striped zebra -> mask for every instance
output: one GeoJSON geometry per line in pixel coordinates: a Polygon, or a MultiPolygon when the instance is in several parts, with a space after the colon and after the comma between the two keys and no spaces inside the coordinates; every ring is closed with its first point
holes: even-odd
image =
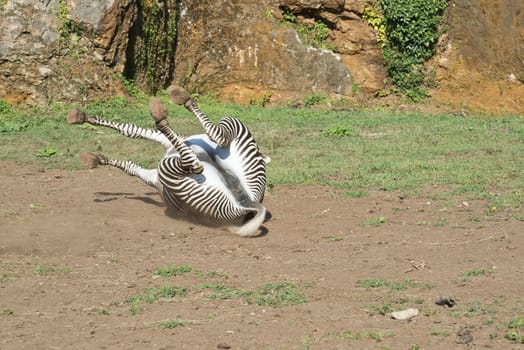
{"type": "Polygon", "coordinates": [[[115,160],[101,154],[90,154],[86,157],[91,161],[91,166],[110,165],[119,168],[128,174],[139,178],[147,184],[156,188],[166,203],[189,218],[215,226],[221,226],[241,236],[257,235],[267,213],[262,203],[266,185],[265,165],[270,161],[269,157],[263,157],[250,131],[240,120],[230,117],[223,118],[218,124],[214,124],[199,108],[196,103],[182,87],[172,86],[167,89],[172,102],[183,106],[195,115],[205,130],[205,134],[196,135],[185,137],[174,132],[169,126],[166,107],[161,100],[153,97],[150,101],[150,113],[156,123],[156,130],[145,129],[128,123],[120,123],[103,119],[97,116],[88,116],[80,110],[74,109],[68,114],[67,121],[71,124],[81,124],[86,122],[92,125],[111,128],[130,138],[143,138],[158,142],[166,148],[166,153],[156,169],[145,169],[130,160],[115,160]]]}

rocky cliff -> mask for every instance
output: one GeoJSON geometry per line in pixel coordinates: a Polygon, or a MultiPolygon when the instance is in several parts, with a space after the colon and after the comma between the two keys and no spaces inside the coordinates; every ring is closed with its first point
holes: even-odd
{"type": "MultiPolygon", "coordinates": [[[[124,92],[122,81],[129,78],[152,92],[172,82],[183,85],[193,92],[216,93],[223,98],[243,103],[253,103],[262,99],[277,103],[298,100],[315,93],[352,98],[357,87],[359,96],[372,100],[384,87],[385,72],[374,31],[363,18],[364,9],[376,0],[241,0],[237,1],[185,0],[99,0],[86,2],[77,0],[0,0],[0,98],[12,103],[41,102],[52,100],[79,101],[104,97],[124,92]],[[285,22],[291,14],[297,25],[308,26],[322,25],[326,35],[323,39],[330,46],[330,50],[307,46],[297,34],[297,27],[285,22]]],[[[433,68],[439,88],[432,91],[435,102],[442,104],[464,105],[493,112],[524,113],[524,2],[511,0],[451,0],[447,13],[447,30],[440,40],[438,54],[427,66],[433,68]]]]}

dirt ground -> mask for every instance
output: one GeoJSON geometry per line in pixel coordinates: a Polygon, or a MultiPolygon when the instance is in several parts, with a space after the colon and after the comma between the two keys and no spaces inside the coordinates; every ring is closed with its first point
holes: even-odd
{"type": "Polygon", "coordinates": [[[524,318],[524,246],[523,223],[481,201],[468,201],[464,197],[444,202],[430,200],[440,190],[432,187],[419,196],[388,192],[375,192],[361,198],[343,196],[332,189],[319,187],[277,187],[268,192],[265,202],[273,217],[265,225],[267,234],[254,238],[241,238],[229,233],[180,221],[165,215],[165,208],[157,194],[138,180],[111,168],[76,171],[45,170],[0,161],[0,349],[413,349],[523,349],[524,345],[507,338],[523,335],[521,322],[524,318]],[[259,305],[239,296],[220,299],[209,299],[202,286],[206,284],[221,284],[233,289],[253,290],[267,283],[292,282],[308,298],[306,303],[277,307],[259,305]],[[163,285],[186,287],[187,294],[140,305],[140,312],[132,312],[126,300],[151,288],[163,285]],[[157,268],[190,264],[192,271],[172,277],[154,276],[157,268]],[[419,315],[409,320],[392,320],[388,311],[418,308],[419,315]],[[452,307],[436,305],[435,301],[441,297],[452,297],[456,304],[452,307]],[[158,325],[165,320],[179,320],[170,329],[158,325]]]}

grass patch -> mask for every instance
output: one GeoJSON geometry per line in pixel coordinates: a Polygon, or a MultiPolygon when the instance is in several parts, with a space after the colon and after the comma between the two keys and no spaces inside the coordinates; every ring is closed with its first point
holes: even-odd
{"type": "Polygon", "coordinates": [[[462,273],[460,277],[454,280],[455,283],[462,284],[466,283],[470,281],[472,277],[475,277],[487,275],[495,273],[495,271],[493,268],[487,269],[482,269],[474,268],[476,269],[472,269],[462,272],[462,273]]]}
{"type": "Polygon", "coordinates": [[[14,315],[14,311],[11,309],[2,309],[0,312],[0,316],[10,316],[14,315]]]}
{"type": "Polygon", "coordinates": [[[345,330],[336,334],[336,338],[339,340],[364,340],[368,339],[373,340],[378,343],[382,341],[386,338],[389,338],[395,336],[395,333],[390,331],[362,331],[356,332],[345,330]]]}
{"type": "Polygon", "coordinates": [[[205,298],[215,300],[242,298],[249,304],[256,304],[262,306],[281,307],[300,304],[308,302],[308,298],[296,284],[288,282],[281,282],[277,283],[269,283],[261,286],[252,291],[228,287],[222,284],[209,283],[199,286],[199,290],[208,291],[212,293],[206,293],[205,298]]]}
{"type": "Polygon", "coordinates": [[[34,266],[33,270],[35,274],[40,275],[59,274],[66,274],[71,272],[71,269],[67,267],[59,267],[55,265],[49,264],[38,264],[34,266]]]}
{"type": "Polygon", "coordinates": [[[376,218],[372,218],[364,221],[358,224],[359,227],[371,226],[376,227],[380,226],[383,224],[387,223],[387,218],[383,217],[380,217],[376,218]]]}
{"type": "Polygon", "coordinates": [[[434,287],[433,285],[425,282],[421,282],[413,281],[409,279],[405,279],[401,281],[397,282],[392,282],[381,279],[369,278],[358,281],[358,286],[367,290],[382,287],[386,287],[390,290],[395,291],[407,290],[408,288],[425,289],[429,289],[434,287]]]}
{"type": "Polygon", "coordinates": [[[252,294],[252,292],[245,290],[233,288],[228,287],[222,284],[207,283],[200,286],[199,285],[199,289],[206,291],[210,291],[211,293],[205,295],[205,298],[215,300],[233,299],[236,298],[246,297],[252,294]]]}
{"type": "Polygon", "coordinates": [[[440,337],[448,337],[450,334],[450,332],[440,329],[435,329],[437,328],[433,329],[432,328],[430,335],[440,337]]]}
{"type": "Polygon", "coordinates": [[[506,334],[505,333],[505,338],[509,340],[514,343],[520,344],[524,344],[524,334],[520,332],[524,329],[524,320],[522,317],[518,316],[519,317],[514,317],[514,318],[505,322],[505,326],[506,326],[508,330],[506,334]]]}
{"type": "Polygon", "coordinates": [[[161,299],[171,299],[177,296],[185,296],[187,293],[187,288],[183,287],[179,287],[163,285],[165,286],[153,287],[148,289],[143,293],[132,296],[125,300],[125,303],[136,306],[142,304],[150,304],[155,302],[161,299]]]}
{"type": "Polygon", "coordinates": [[[178,320],[168,320],[160,322],[157,325],[158,328],[163,329],[171,329],[179,327],[186,326],[191,324],[191,322],[184,321],[178,320]]]}
{"type": "Polygon", "coordinates": [[[256,289],[255,292],[247,296],[247,302],[256,304],[262,306],[281,307],[305,303],[309,300],[302,291],[294,283],[286,282],[281,283],[272,283],[266,284],[256,289]]]}
{"type": "Polygon", "coordinates": [[[153,272],[153,275],[158,276],[165,277],[163,278],[171,277],[188,273],[192,271],[193,270],[192,266],[188,265],[174,265],[172,266],[168,266],[161,268],[158,269],[153,272]]]}

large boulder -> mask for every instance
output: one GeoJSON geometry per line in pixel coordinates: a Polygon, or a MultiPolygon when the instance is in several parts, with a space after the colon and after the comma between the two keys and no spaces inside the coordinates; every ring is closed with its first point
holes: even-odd
{"type": "Polygon", "coordinates": [[[49,100],[80,101],[90,98],[107,96],[120,90],[121,84],[113,78],[113,72],[104,61],[104,52],[95,51],[94,38],[105,31],[104,18],[116,0],[101,0],[89,2],[75,1],[69,2],[53,0],[48,1],[32,0],[9,0],[0,9],[0,78],[0,97],[12,103],[24,103],[45,102],[49,100]]]}
{"type": "Polygon", "coordinates": [[[323,93],[331,95],[348,96],[352,95],[352,81],[350,73],[338,54],[329,51],[304,46],[293,27],[282,24],[275,16],[274,12],[279,12],[279,7],[272,7],[270,3],[261,1],[223,2],[186,0],[182,4],[181,15],[178,26],[178,37],[174,79],[177,84],[186,86],[193,91],[210,91],[225,92],[237,102],[248,102],[265,94],[271,94],[273,99],[280,100],[312,93],[323,93]]]}
{"type": "Polygon", "coordinates": [[[442,103],[465,106],[466,109],[481,110],[492,113],[524,113],[524,2],[505,0],[454,0],[448,9],[446,24],[448,29],[440,39],[438,53],[431,63],[436,73],[436,77],[439,87],[432,92],[434,99],[442,103]]]}

